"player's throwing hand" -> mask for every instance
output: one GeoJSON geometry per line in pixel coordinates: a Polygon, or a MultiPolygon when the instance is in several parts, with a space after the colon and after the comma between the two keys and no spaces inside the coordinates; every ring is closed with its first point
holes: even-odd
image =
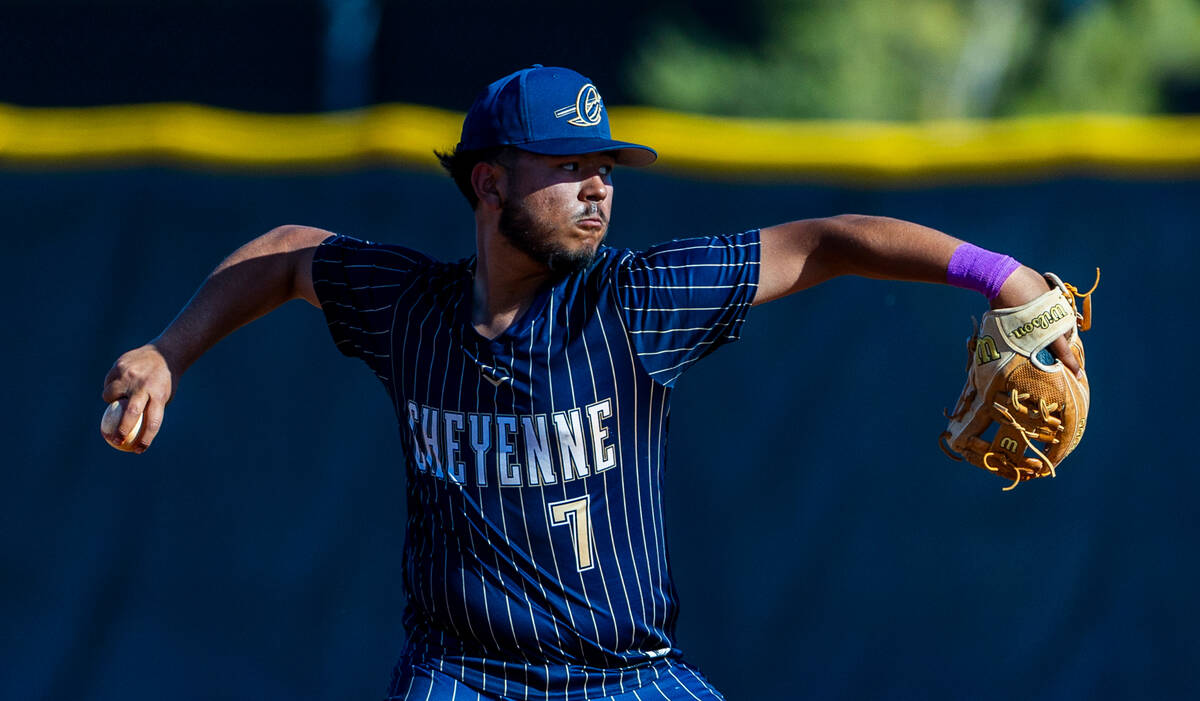
{"type": "Polygon", "coordinates": [[[155,344],[148,344],[127,352],[120,356],[105,377],[102,398],[105,403],[111,403],[122,398],[129,399],[124,412],[114,434],[101,434],[109,444],[120,445],[135,428],[144,413],[143,428],[131,451],[140,454],[150,446],[161,426],[166,404],[172,399],[176,383],[176,374],[172,372],[170,363],[155,344]]]}

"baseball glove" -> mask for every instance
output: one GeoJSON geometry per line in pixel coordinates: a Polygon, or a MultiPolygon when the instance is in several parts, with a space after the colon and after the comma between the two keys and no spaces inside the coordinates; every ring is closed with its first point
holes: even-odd
{"type": "Polygon", "coordinates": [[[1078,445],[1085,428],[1090,400],[1088,380],[1075,377],[1046,347],[1065,333],[1082,369],[1085,357],[1079,333],[1090,329],[1092,289],[1083,294],[1051,273],[1045,275],[1053,289],[1021,306],[988,311],[968,342],[968,378],[953,412],[944,412],[950,424],[939,438],[939,443],[950,458],[966,461],[1012,481],[1005,491],[1015,488],[1022,481],[1055,474],[1056,466],[1078,445]],[[994,423],[998,425],[990,439],[984,437],[994,423]],[[1076,305],[1076,298],[1082,299],[1082,312],[1076,305]]]}

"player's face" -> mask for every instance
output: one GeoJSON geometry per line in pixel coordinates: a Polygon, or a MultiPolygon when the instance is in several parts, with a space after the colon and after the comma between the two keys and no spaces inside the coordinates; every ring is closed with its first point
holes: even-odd
{"type": "Polygon", "coordinates": [[[509,195],[502,203],[499,230],[514,246],[554,273],[566,274],[587,266],[606,235],[611,211],[613,157],[605,154],[589,154],[566,156],[546,156],[522,152],[509,170],[509,195]]]}

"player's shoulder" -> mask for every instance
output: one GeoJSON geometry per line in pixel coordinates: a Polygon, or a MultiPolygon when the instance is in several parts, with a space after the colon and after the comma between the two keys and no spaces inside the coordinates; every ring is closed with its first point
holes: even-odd
{"type": "Polygon", "coordinates": [[[699,260],[712,257],[725,256],[740,258],[759,246],[759,229],[752,229],[741,233],[710,235],[701,235],[677,238],[662,242],[633,253],[629,260],[630,263],[642,263],[653,265],[663,260],[679,261],[684,260],[699,260]]]}
{"type": "Polygon", "coordinates": [[[643,249],[617,248],[601,248],[605,256],[597,255],[599,261],[596,267],[599,272],[610,277],[620,277],[631,272],[715,264],[730,265],[754,261],[758,258],[759,230],[753,229],[742,233],[684,237],[668,240],[643,249]]]}
{"type": "MultiPolygon", "coordinates": [[[[313,265],[314,284],[319,290],[344,287],[351,291],[373,290],[372,294],[389,290],[397,294],[425,296],[431,294],[430,299],[440,299],[449,292],[463,286],[464,281],[472,277],[472,258],[449,262],[440,261],[422,252],[399,244],[378,242],[342,235],[334,235],[323,241],[314,254],[313,265]]],[[[338,290],[326,291],[330,295],[338,290]]]]}
{"type": "Polygon", "coordinates": [[[429,268],[438,266],[440,262],[420,251],[399,244],[378,242],[341,234],[333,234],[321,243],[316,253],[316,257],[342,263],[345,267],[364,266],[403,269],[429,268]]]}
{"type": "Polygon", "coordinates": [[[441,261],[418,250],[399,244],[378,242],[335,233],[319,245],[315,260],[324,260],[331,264],[339,265],[349,271],[357,269],[369,269],[374,271],[404,274],[408,277],[419,276],[429,279],[431,283],[441,279],[456,279],[471,275],[474,262],[474,256],[451,261],[441,261]]]}

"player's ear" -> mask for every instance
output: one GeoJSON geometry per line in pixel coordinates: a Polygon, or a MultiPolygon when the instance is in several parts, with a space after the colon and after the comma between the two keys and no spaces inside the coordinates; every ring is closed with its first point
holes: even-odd
{"type": "Polygon", "coordinates": [[[473,167],[471,175],[471,183],[475,193],[479,199],[480,205],[495,210],[499,210],[504,197],[505,174],[503,167],[498,164],[483,161],[478,163],[473,167]]]}

